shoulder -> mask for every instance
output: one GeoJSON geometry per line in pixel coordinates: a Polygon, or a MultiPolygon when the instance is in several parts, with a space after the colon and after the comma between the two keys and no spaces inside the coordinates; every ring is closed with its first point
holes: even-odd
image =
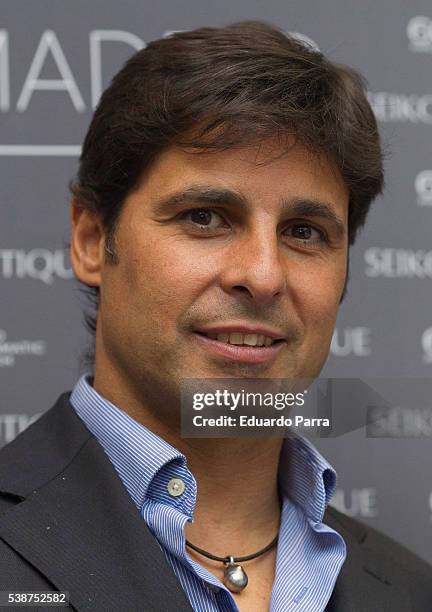
{"type": "Polygon", "coordinates": [[[25,498],[54,477],[70,463],[91,435],[69,402],[70,391],[60,395],[55,404],[11,442],[0,449],[0,493],[25,498]]]}
{"type": "Polygon", "coordinates": [[[345,571],[355,573],[360,568],[384,584],[395,585],[409,594],[409,599],[415,612],[432,610],[432,566],[404,546],[380,531],[371,527],[360,521],[348,516],[329,506],[324,517],[324,522],[338,532],[344,539],[347,545],[347,562],[351,556],[356,561],[346,563],[345,571]]]}
{"type": "Polygon", "coordinates": [[[41,490],[69,465],[91,435],[82,423],[69,403],[70,391],[60,396],[53,407],[48,410],[10,443],[0,449],[0,590],[51,590],[52,586],[27,558],[29,551],[38,550],[41,546],[41,538],[35,538],[35,530],[30,500],[34,497],[34,493],[41,490]],[[18,532],[19,545],[14,544],[18,532]]]}
{"type": "Polygon", "coordinates": [[[369,526],[362,522],[346,515],[330,506],[327,511],[325,520],[329,523],[334,523],[335,529],[342,528],[351,533],[364,548],[375,553],[389,558],[394,562],[414,572],[418,572],[427,576],[432,580],[432,566],[418,556],[403,545],[386,535],[382,532],[369,526]]]}

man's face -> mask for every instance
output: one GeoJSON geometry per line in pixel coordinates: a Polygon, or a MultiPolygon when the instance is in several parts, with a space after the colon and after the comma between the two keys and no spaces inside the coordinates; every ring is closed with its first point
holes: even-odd
{"type": "Polygon", "coordinates": [[[136,189],[125,200],[116,235],[117,265],[104,264],[100,276],[100,300],[96,360],[103,350],[103,361],[116,369],[138,393],[145,389],[178,389],[181,379],[222,377],[315,378],[326,360],[347,270],[347,238],[348,192],[338,171],[326,158],[313,155],[298,145],[276,160],[276,142],[269,140],[260,145],[203,154],[189,153],[176,148],[167,149],[144,176],[136,189]],[[268,334],[279,340],[271,346],[249,346],[268,334]],[[249,347],[230,343],[248,342],[249,347]]]}

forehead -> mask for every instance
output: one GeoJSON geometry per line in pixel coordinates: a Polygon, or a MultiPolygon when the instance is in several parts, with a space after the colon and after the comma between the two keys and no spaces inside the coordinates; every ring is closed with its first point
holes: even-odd
{"type": "Polygon", "coordinates": [[[299,144],[291,143],[289,147],[281,145],[278,139],[268,139],[252,145],[232,147],[228,149],[204,151],[187,149],[173,146],[164,150],[140,179],[136,190],[151,197],[167,194],[197,183],[230,189],[240,194],[248,201],[270,202],[291,197],[306,197],[328,201],[338,208],[343,208],[348,205],[348,190],[336,164],[325,154],[314,152],[299,144]]]}

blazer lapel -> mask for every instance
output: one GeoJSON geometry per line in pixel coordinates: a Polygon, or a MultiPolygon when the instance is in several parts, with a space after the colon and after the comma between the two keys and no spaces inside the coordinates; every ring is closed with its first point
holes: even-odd
{"type": "MultiPolygon", "coordinates": [[[[23,501],[6,512],[0,519],[0,536],[53,583],[57,589],[69,592],[71,605],[78,610],[104,610],[124,609],[132,611],[173,611],[190,612],[192,608],[157,541],[151,534],[101,447],[83,426],[76,415],[67,414],[64,404],[60,409],[65,417],[59,432],[49,428],[56,423],[47,414],[40,428],[50,437],[61,436],[53,442],[59,453],[66,434],[68,424],[76,430],[70,433],[78,439],[76,428],[82,428],[81,437],[85,440],[81,447],[75,448],[75,455],[66,466],[59,465],[51,451],[51,469],[58,472],[47,483],[39,487],[34,483],[30,493],[25,491],[30,483],[22,479],[17,487],[12,474],[0,473],[0,490],[24,497],[23,501]]],[[[21,436],[20,444],[32,442],[32,433],[30,429],[21,436]]],[[[13,448],[11,454],[20,460],[13,448]]],[[[31,481],[31,473],[27,473],[27,479],[31,481]]]]}
{"type": "Polygon", "coordinates": [[[369,612],[374,609],[383,612],[413,612],[408,593],[390,578],[390,570],[387,571],[385,558],[368,549],[365,541],[367,537],[367,527],[357,523],[354,529],[348,527],[345,521],[338,520],[339,515],[329,506],[323,521],[336,530],[344,539],[347,545],[347,557],[336,582],[332,595],[326,608],[326,612],[369,612]]]}

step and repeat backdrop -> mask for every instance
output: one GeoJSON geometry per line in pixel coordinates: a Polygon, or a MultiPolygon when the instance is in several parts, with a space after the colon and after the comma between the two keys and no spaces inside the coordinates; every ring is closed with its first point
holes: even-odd
{"type": "MultiPolygon", "coordinates": [[[[253,2],[242,0],[195,0],[182,3],[100,0],[48,1],[0,0],[0,446],[8,443],[52,404],[60,393],[71,388],[83,371],[80,359],[87,342],[82,313],[87,301],[72,273],[67,247],[70,232],[68,183],[75,174],[82,141],[100,94],[127,58],[149,41],[175,31],[248,19],[266,20],[318,47],[332,59],[356,67],[367,79],[370,102],[378,119],[386,150],[386,194],[374,203],[367,224],[352,251],[348,292],[335,328],[330,355],[322,375],[328,377],[425,379],[432,376],[432,4],[427,0],[383,0],[379,3],[366,0],[304,0],[253,2]]],[[[406,406],[408,437],[367,438],[364,427],[336,438],[313,440],[337,470],[339,478],[333,505],[394,537],[432,563],[432,420],[413,406],[406,406]]]]}

